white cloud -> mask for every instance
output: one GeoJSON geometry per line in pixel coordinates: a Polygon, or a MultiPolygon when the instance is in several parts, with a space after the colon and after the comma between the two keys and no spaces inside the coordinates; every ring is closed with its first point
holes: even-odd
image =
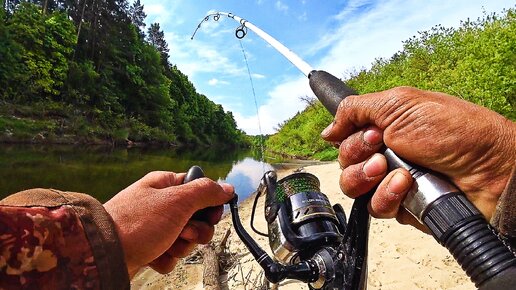
{"type": "Polygon", "coordinates": [[[251,74],[254,79],[262,79],[266,78],[266,76],[261,74],[255,73],[253,73],[251,74]]]}
{"type": "Polygon", "coordinates": [[[185,20],[179,15],[173,14],[182,4],[183,0],[169,1],[164,5],[162,0],[143,0],[141,1],[144,6],[144,11],[147,15],[147,22],[155,23],[154,22],[160,23],[161,27],[163,27],[170,23],[179,24],[185,20]]]}
{"type": "Polygon", "coordinates": [[[218,84],[222,85],[226,85],[230,84],[229,82],[221,80],[214,78],[213,78],[208,81],[209,86],[210,85],[213,86],[220,85],[218,84]]]}
{"type": "Polygon", "coordinates": [[[183,36],[170,32],[165,34],[166,40],[169,45],[170,53],[170,62],[177,65],[181,71],[190,77],[194,77],[197,73],[215,73],[223,71],[226,74],[236,76],[245,73],[245,69],[240,66],[229,58],[226,54],[231,51],[227,48],[223,50],[216,44],[209,41],[209,37],[207,41],[197,38],[191,41],[190,36],[183,35],[183,36]]]}
{"type": "Polygon", "coordinates": [[[308,20],[307,12],[306,11],[304,12],[297,17],[299,21],[302,21],[303,22],[308,20]]]}
{"type": "Polygon", "coordinates": [[[340,22],[339,27],[322,37],[319,48],[324,47],[331,47],[326,56],[321,59],[318,67],[325,69],[339,77],[343,76],[344,72],[363,67],[369,67],[376,57],[389,57],[402,48],[402,42],[421,31],[427,30],[438,24],[448,27],[452,26],[456,27],[460,24],[460,20],[464,20],[469,17],[474,19],[482,15],[483,8],[494,11],[499,11],[506,5],[483,1],[462,0],[450,1],[432,1],[402,0],[380,1],[364,13],[359,13],[358,7],[371,3],[366,0],[357,0],[351,2],[349,7],[342,10],[336,17],[340,22]]]}
{"type": "Polygon", "coordinates": [[[282,11],[287,11],[289,8],[286,4],[279,0],[277,2],[276,0],[275,6],[277,10],[282,11]]]}
{"type": "Polygon", "coordinates": [[[249,134],[255,135],[259,134],[259,126],[261,126],[262,134],[270,134],[275,132],[274,128],[280,123],[294,115],[305,108],[306,104],[299,100],[299,97],[308,95],[313,96],[308,84],[308,80],[304,77],[286,82],[283,84],[275,87],[272,91],[268,93],[269,98],[264,105],[260,106],[259,111],[258,109],[260,122],[259,124],[257,115],[249,116],[243,116],[239,113],[234,113],[235,119],[240,128],[249,134]]]}
{"type": "MultiPolygon", "coordinates": [[[[421,31],[427,30],[438,24],[448,27],[452,26],[457,27],[461,20],[474,19],[482,16],[482,11],[493,12],[501,11],[505,7],[515,6],[510,1],[460,0],[453,1],[441,0],[418,1],[414,0],[401,0],[379,1],[375,4],[370,0],[352,0],[343,10],[336,14],[335,19],[338,23],[337,27],[321,37],[311,54],[313,55],[323,48],[329,48],[325,56],[319,59],[316,68],[326,70],[340,78],[344,77],[345,73],[358,68],[367,67],[378,57],[389,57],[402,48],[402,42],[421,31]],[[359,9],[367,4],[369,9],[359,9]]],[[[297,97],[313,94],[309,88],[307,78],[301,78],[288,81],[276,87],[269,92],[270,99],[259,110],[261,125],[263,133],[272,133],[277,124],[292,116],[304,108],[304,104],[297,97]]],[[[245,117],[239,114],[234,115],[240,128],[250,134],[258,134],[258,120],[256,116],[249,116],[245,117]]]]}

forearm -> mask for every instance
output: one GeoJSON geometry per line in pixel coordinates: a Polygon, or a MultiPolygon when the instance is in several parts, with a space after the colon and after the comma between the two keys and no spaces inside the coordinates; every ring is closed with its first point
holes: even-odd
{"type": "Polygon", "coordinates": [[[91,197],[82,194],[63,192],[53,190],[36,189],[18,193],[0,201],[0,289],[18,289],[24,287],[43,289],[66,289],[70,288],[87,289],[129,289],[129,282],[122,249],[110,218],[100,203],[91,197]]]}

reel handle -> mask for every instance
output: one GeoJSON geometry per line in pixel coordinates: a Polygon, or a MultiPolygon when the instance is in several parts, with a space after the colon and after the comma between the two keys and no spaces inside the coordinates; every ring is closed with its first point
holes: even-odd
{"type": "MultiPolygon", "coordinates": [[[[205,177],[205,175],[201,167],[196,165],[193,165],[187,172],[185,177],[183,181],[183,184],[185,184],[196,179],[205,177]]],[[[209,211],[214,207],[209,207],[197,211],[194,214],[191,218],[192,219],[200,221],[209,222],[209,211]]]]}
{"type": "MultiPolygon", "coordinates": [[[[508,281],[516,286],[516,259],[514,255],[502,242],[489,226],[485,219],[478,210],[457,187],[443,177],[426,169],[414,165],[400,158],[391,149],[386,148],[384,152],[390,170],[402,167],[408,170],[416,181],[403,202],[403,206],[430,229],[435,239],[449,250],[477,287],[496,287],[500,286],[497,281],[508,281]]],[[[315,94],[329,112],[335,115],[340,103],[345,97],[357,94],[336,77],[324,71],[312,71],[309,75],[309,84],[315,94]]]]}

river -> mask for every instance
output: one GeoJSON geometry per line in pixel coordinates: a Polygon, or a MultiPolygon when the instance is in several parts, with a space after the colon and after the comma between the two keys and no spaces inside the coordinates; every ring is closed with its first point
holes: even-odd
{"type": "Polygon", "coordinates": [[[241,200],[245,199],[256,189],[264,172],[272,169],[271,164],[259,161],[259,154],[253,151],[231,150],[219,150],[212,148],[204,148],[200,150],[181,150],[166,148],[110,148],[102,147],[42,145],[0,145],[0,199],[12,193],[26,189],[40,187],[87,193],[104,202],[121,190],[151,171],[160,170],[179,172],[185,172],[193,165],[200,165],[207,176],[215,180],[223,181],[233,184],[241,200]]]}

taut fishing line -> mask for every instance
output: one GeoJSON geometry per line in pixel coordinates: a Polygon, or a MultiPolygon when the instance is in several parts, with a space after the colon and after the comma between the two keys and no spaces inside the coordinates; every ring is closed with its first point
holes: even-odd
{"type": "MultiPolygon", "coordinates": [[[[246,36],[248,32],[248,28],[246,26],[246,21],[242,19],[240,22],[240,26],[236,28],[235,33],[235,37],[238,39],[246,66],[247,71],[252,91],[254,102],[257,118],[258,126],[260,137],[260,161],[262,164],[263,171],[265,174],[265,165],[264,158],[265,154],[264,147],[264,139],[261,126],[261,121],[259,113],[259,109],[253,80],[252,75],[248,61],[247,55],[241,40],[246,36]]],[[[219,22],[221,14],[226,15],[231,18],[236,17],[230,13],[224,13],[216,12],[218,13],[213,13],[206,16],[203,19],[198,25],[191,37],[192,41],[193,40],[197,32],[201,27],[202,23],[209,21],[211,15],[213,17],[213,21],[219,22]]]]}
{"type": "Polygon", "coordinates": [[[246,53],[241,40],[239,37],[239,42],[246,66],[252,91],[256,112],[260,137],[260,153],[261,155],[260,160],[262,164],[263,170],[265,173],[264,154],[265,154],[264,149],[264,145],[263,147],[264,140],[261,127],[261,122],[259,113],[259,109],[256,96],[253,79],[252,76],[249,65],[246,53]]]}

